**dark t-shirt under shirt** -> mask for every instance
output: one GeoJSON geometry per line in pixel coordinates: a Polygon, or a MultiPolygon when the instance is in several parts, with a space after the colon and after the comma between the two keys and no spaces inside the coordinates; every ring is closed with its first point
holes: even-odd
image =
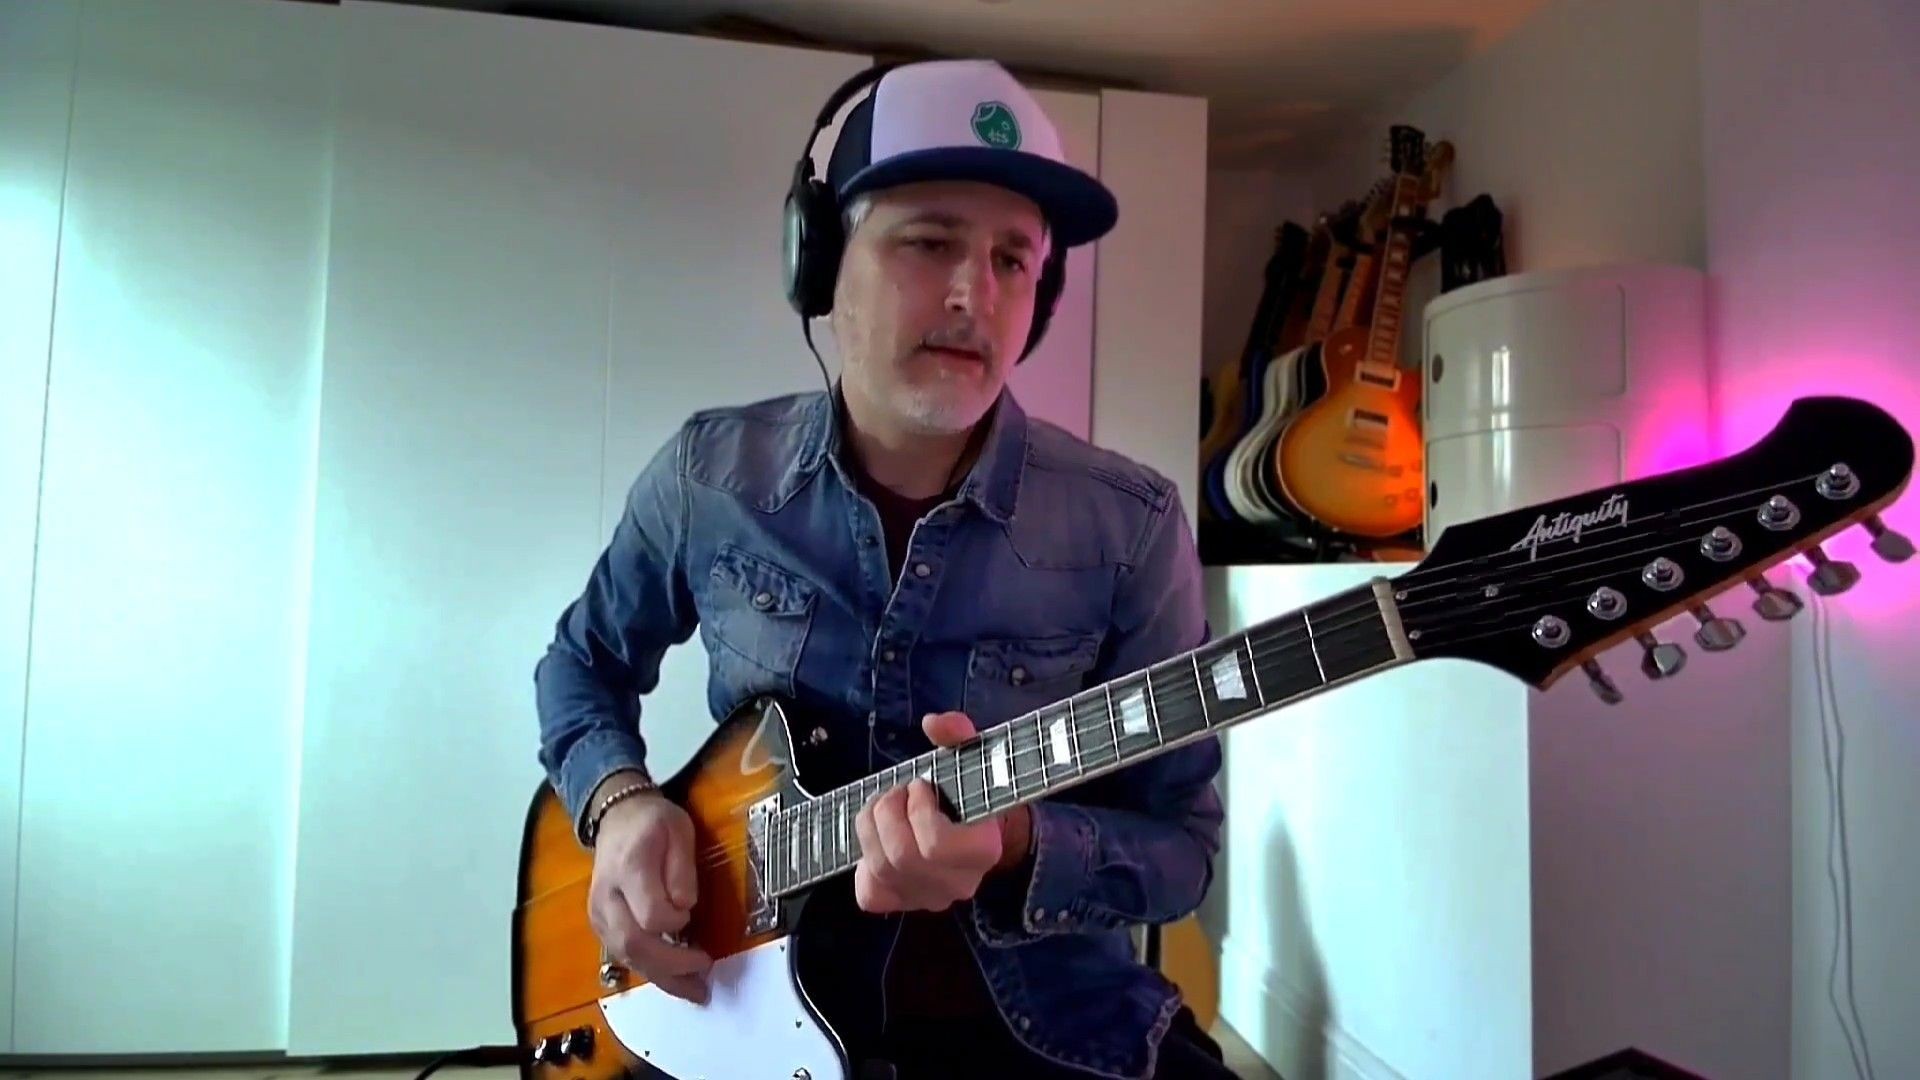
{"type": "MultiPolygon", "coordinates": [[[[995,1011],[967,944],[962,940],[953,910],[942,912],[919,911],[904,913],[900,934],[887,968],[886,995],[889,1014],[913,1017],[976,1017],[995,1011]]],[[[853,454],[847,454],[849,469],[862,493],[874,504],[881,520],[892,580],[898,580],[914,525],[927,512],[950,497],[957,483],[938,495],[918,498],[903,496],[882,485],[866,474],[853,454]]]]}

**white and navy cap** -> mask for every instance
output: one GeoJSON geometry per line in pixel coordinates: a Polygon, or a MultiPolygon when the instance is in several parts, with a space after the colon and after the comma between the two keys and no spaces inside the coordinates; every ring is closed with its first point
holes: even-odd
{"type": "Polygon", "coordinates": [[[1027,89],[996,61],[967,59],[914,62],[888,71],[846,117],[829,161],[826,180],[843,204],[857,194],[902,183],[933,180],[974,180],[1002,186],[1028,197],[1039,207],[1058,246],[1070,247],[1097,240],[1117,222],[1117,200],[1099,180],[1066,161],[1055,126],[1027,89]]]}

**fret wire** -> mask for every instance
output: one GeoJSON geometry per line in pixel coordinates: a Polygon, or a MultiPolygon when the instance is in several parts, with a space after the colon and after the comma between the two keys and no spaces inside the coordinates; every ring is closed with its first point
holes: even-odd
{"type": "Polygon", "coordinates": [[[1248,634],[1243,631],[1242,638],[1247,650],[1247,662],[1249,671],[1252,677],[1254,687],[1263,708],[1267,705],[1267,700],[1259,681],[1257,660],[1248,634]]]}
{"type": "Polygon", "coordinates": [[[1188,652],[1196,680],[1196,689],[1202,716],[1203,729],[1211,729],[1212,725],[1210,714],[1206,704],[1206,689],[1201,674],[1197,659],[1198,649],[1188,652]]]}
{"type": "Polygon", "coordinates": [[[1072,767],[1076,776],[1085,773],[1084,751],[1079,733],[1073,697],[1070,695],[1067,700],[1068,708],[1068,721],[1067,728],[1072,767]]]}
{"type": "Polygon", "coordinates": [[[1301,613],[1302,621],[1306,631],[1307,641],[1312,654],[1323,685],[1327,682],[1326,672],[1317,648],[1316,637],[1312,627],[1309,610],[1302,608],[1301,613]]]}
{"type": "Polygon", "coordinates": [[[1143,681],[1146,687],[1147,700],[1149,715],[1155,738],[1157,744],[1164,745],[1165,740],[1158,713],[1156,700],[1151,680],[1151,666],[1143,672],[1143,681]]]}
{"type": "Polygon", "coordinates": [[[1107,716],[1116,762],[1119,758],[1121,743],[1118,717],[1111,697],[1111,681],[1102,684],[1102,689],[1105,696],[1107,716]]]}

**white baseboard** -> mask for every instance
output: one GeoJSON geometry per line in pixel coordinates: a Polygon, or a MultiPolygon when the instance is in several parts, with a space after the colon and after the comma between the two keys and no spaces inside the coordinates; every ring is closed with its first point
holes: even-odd
{"type": "Polygon", "coordinates": [[[1223,1020],[1285,1080],[1408,1080],[1333,1021],[1315,1022],[1312,995],[1291,983],[1259,952],[1236,947],[1231,934],[1220,943],[1220,1014],[1223,1020]]]}

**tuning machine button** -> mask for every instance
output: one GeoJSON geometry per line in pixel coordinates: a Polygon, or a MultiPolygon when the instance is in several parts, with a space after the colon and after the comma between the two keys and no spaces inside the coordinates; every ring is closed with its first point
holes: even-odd
{"type": "Polygon", "coordinates": [[[1541,645],[1548,648],[1558,648],[1564,646],[1570,639],[1571,631],[1565,620],[1557,616],[1549,614],[1540,617],[1533,626],[1531,633],[1534,640],[1541,645]]]}
{"type": "Polygon", "coordinates": [[[1823,473],[1816,483],[1817,490],[1824,497],[1831,500],[1839,500],[1849,498],[1858,493],[1860,485],[1857,475],[1844,463],[1836,463],[1823,473]]]}
{"type": "Polygon", "coordinates": [[[1808,579],[1810,587],[1822,595],[1831,596],[1845,592],[1860,580],[1860,572],[1852,562],[1830,559],[1817,544],[1805,553],[1814,568],[1808,579]]]}
{"type": "Polygon", "coordinates": [[[1758,595],[1753,603],[1754,610],[1764,619],[1771,621],[1788,621],[1802,609],[1804,603],[1792,592],[1775,587],[1763,576],[1756,576],[1748,582],[1758,595]]]}
{"type": "Polygon", "coordinates": [[[1915,550],[1913,543],[1905,536],[1889,528],[1877,514],[1868,517],[1863,524],[1872,537],[1872,549],[1885,561],[1899,563],[1911,558],[1915,550]]]}
{"type": "Polygon", "coordinates": [[[1769,499],[1758,512],[1757,519],[1765,528],[1775,531],[1784,531],[1792,528],[1800,522],[1800,511],[1793,502],[1783,495],[1776,494],[1769,499]]]}
{"type": "Polygon", "coordinates": [[[1602,702],[1611,705],[1618,704],[1623,700],[1623,696],[1616,685],[1595,660],[1589,659],[1581,665],[1589,680],[1590,686],[1602,702]]]}
{"type": "Polygon", "coordinates": [[[1597,618],[1611,620],[1619,618],[1626,610],[1627,604],[1626,597],[1616,589],[1608,586],[1600,586],[1590,596],[1586,605],[1588,611],[1597,618]]]}
{"type": "Polygon", "coordinates": [[[1690,608],[1690,612],[1701,624],[1694,634],[1695,641],[1705,650],[1713,652],[1729,650],[1745,637],[1745,628],[1736,619],[1717,617],[1706,604],[1698,604],[1690,608]]]}
{"type": "Polygon", "coordinates": [[[1700,546],[1701,553],[1706,557],[1717,562],[1725,562],[1737,557],[1742,549],[1742,543],[1738,535],[1724,526],[1716,526],[1702,540],[1700,546]]]}
{"type": "Polygon", "coordinates": [[[1635,637],[1645,650],[1641,669],[1649,679],[1662,679],[1676,674],[1685,666],[1686,654],[1678,644],[1660,642],[1650,632],[1641,631],[1635,637]]]}
{"type": "Polygon", "coordinates": [[[1658,591],[1670,591],[1680,584],[1684,576],[1681,567],[1671,559],[1662,556],[1649,563],[1644,569],[1641,576],[1644,583],[1658,591]]]}

